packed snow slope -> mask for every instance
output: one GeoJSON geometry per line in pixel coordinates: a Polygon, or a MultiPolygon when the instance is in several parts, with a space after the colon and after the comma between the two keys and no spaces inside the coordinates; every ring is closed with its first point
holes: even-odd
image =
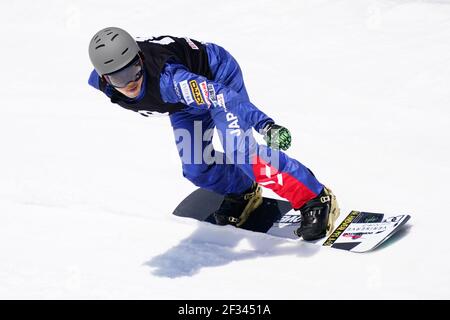
{"type": "Polygon", "coordinates": [[[450,1],[303,0],[193,1],[28,1],[1,1],[0,8],[1,69],[0,148],[0,298],[52,298],[225,299],[396,298],[450,298],[450,263],[448,245],[448,208],[450,113],[450,1]],[[195,187],[183,178],[169,121],[166,117],[146,118],[113,105],[99,92],[86,85],[91,68],[87,52],[88,41],[97,30],[107,26],[120,26],[135,36],[170,35],[185,36],[222,45],[236,57],[243,70],[247,87],[253,103],[293,132],[293,144],[288,154],[299,159],[336,193],[345,214],[351,209],[413,215],[408,227],[390,244],[369,254],[354,254],[237,230],[221,228],[171,216],[172,209],[195,187]]]}

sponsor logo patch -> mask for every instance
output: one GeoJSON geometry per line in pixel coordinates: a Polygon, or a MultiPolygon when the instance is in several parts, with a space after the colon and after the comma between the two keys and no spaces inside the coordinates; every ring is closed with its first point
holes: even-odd
{"type": "Polygon", "coordinates": [[[205,100],[208,105],[208,108],[211,104],[211,103],[209,99],[209,95],[207,87],[206,81],[204,81],[200,83],[200,88],[202,93],[205,100]]]}
{"type": "Polygon", "coordinates": [[[226,113],[227,111],[225,103],[225,100],[223,94],[219,94],[218,96],[217,94],[217,101],[220,107],[222,107],[225,111],[226,113]]]}
{"type": "Polygon", "coordinates": [[[198,46],[196,46],[194,42],[190,39],[187,37],[184,38],[190,47],[195,50],[199,50],[198,46]]]}
{"type": "Polygon", "coordinates": [[[208,84],[207,86],[208,88],[208,92],[210,101],[214,103],[217,101],[216,93],[213,85],[212,84],[208,84]]]}
{"type": "Polygon", "coordinates": [[[184,99],[187,104],[192,104],[194,101],[193,96],[192,98],[191,92],[188,85],[187,80],[185,80],[179,83],[182,93],[184,99]]]}
{"type": "Polygon", "coordinates": [[[194,80],[190,80],[189,83],[195,102],[199,105],[203,104],[205,103],[202,96],[200,89],[196,81],[194,80]]]}

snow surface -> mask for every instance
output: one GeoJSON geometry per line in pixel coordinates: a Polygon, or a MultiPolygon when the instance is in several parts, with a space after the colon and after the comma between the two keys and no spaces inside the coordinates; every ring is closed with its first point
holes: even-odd
{"type": "Polygon", "coordinates": [[[448,206],[450,110],[450,1],[303,0],[191,1],[29,1],[1,1],[0,6],[1,71],[0,145],[0,298],[46,298],[229,299],[279,299],[450,298],[450,264],[448,244],[448,206]],[[333,188],[345,213],[352,209],[413,215],[407,227],[394,241],[373,253],[356,254],[290,241],[230,228],[207,225],[170,215],[174,207],[195,188],[183,178],[168,118],[146,118],[110,104],[106,98],[86,84],[91,68],[86,49],[91,36],[105,26],[121,26],[137,37],[169,34],[218,43],[228,49],[240,62],[252,102],[293,132],[293,147],[287,152],[311,168],[321,181],[333,188]]]}

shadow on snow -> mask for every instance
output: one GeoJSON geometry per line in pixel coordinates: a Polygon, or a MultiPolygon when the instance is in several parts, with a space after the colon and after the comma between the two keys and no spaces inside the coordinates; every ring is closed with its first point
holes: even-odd
{"type": "Polygon", "coordinates": [[[240,229],[235,229],[229,225],[225,227],[199,223],[198,229],[188,237],[182,240],[179,244],[160,255],[153,258],[144,264],[153,268],[152,273],[157,276],[172,278],[195,275],[203,268],[223,266],[235,261],[239,261],[253,259],[263,257],[269,257],[290,255],[301,257],[308,257],[313,255],[320,250],[320,246],[311,245],[298,241],[289,240],[270,236],[240,229]],[[247,242],[245,249],[240,246],[244,240],[247,242]]]}

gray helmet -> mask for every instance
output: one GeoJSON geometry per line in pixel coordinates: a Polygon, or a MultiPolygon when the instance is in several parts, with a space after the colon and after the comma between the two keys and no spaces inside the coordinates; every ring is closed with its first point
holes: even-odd
{"type": "Polygon", "coordinates": [[[122,29],[115,27],[110,27],[101,30],[94,35],[89,44],[89,53],[90,59],[95,69],[99,75],[109,74],[122,68],[134,59],[140,50],[139,47],[134,39],[129,33],[122,29]]]}

